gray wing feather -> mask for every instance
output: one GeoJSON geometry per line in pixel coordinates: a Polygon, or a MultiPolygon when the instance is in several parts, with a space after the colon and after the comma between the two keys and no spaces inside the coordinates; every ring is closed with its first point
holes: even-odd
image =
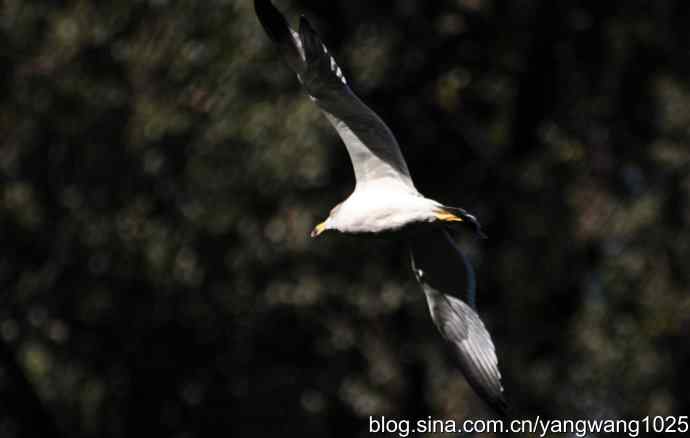
{"type": "Polygon", "coordinates": [[[292,30],[283,17],[268,0],[255,0],[255,9],[259,20],[269,36],[280,49],[282,55],[288,64],[296,73],[304,89],[324,113],[336,130],[346,146],[353,166],[357,184],[361,184],[384,179],[391,179],[410,191],[416,192],[407,166],[394,135],[378,115],[359,99],[351,90],[339,66],[308,21],[301,17],[299,32],[292,30]]]}
{"type": "Polygon", "coordinates": [[[431,285],[430,280],[424,271],[416,266],[414,256],[410,253],[412,267],[415,277],[422,288],[425,294],[431,317],[441,335],[450,345],[462,371],[470,385],[482,399],[498,413],[504,417],[507,413],[508,406],[504,396],[495,348],[490,336],[486,328],[477,313],[469,306],[458,298],[440,291],[431,285]]]}

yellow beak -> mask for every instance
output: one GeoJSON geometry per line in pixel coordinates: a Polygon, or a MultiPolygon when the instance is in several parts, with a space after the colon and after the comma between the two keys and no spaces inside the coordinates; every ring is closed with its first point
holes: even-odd
{"type": "Polygon", "coordinates": [[[316,225],[312,231],[310,235],[313,239],[314,238],[318,236],[325,231],[326,228],[325,221],[316,225]]]}

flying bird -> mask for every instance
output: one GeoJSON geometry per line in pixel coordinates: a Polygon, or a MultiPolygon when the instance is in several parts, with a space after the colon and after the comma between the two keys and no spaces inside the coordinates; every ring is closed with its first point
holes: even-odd
{"type": "MultiPolygon", "coordinates": [[[[355,189],[349,197],[334,207],[326,219],[314,227],[311,236],[316,237],[329,230],[347,234],[415,236],[409,240],[417,243],[426,241],[419,236],[442,233],[454,245],[445,228],[460,224],[470,225],[479,235],[483,235],[478,220],[462,208],[448,206],[422,195],[415,187],[395,136],[378,115],[365,104],[352,92],[341,69],[306,18],[301,17],[298,31],[293,30],[282,15],[269,0],[255,0],[255,10],[260,22],[288,65],[297,75],[299,81],[310,98],[321,110],[340,136],[350,156],[356,179],[355,189]]],[[[414,256],[418,250],[413,244],[411,259],[414,276],[425,293],[432,319],[444,339],[452,346],[464,375],[479,396],[500,414],[505,414],[507,407],[500,379],[494,345],[483,323],[471,306],[434,286],[432,280],[426,272],[432,265],[421,266],[414,256]]],[[[468,294],[474,295],[474,274],[463,253],[455,248],[463,259],[468,281],[468,294]]]]}

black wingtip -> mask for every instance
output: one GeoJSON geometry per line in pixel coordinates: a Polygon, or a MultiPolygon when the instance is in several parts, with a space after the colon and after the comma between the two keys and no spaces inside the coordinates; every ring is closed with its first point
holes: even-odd
{"type": "Polygon", "coordinates": [[[511,408],[503,394],[495,400],[493,400],[488,404],[494,411],[497,414],[503,419],[506,419],[510,417],[511,408]]]}
{"type": "Polygon", "coordinates": [[[255,0],[254,5],[256,14],[262,26],[270,38],[276,43],[280,43],[284,42],[286,37],[290,39],[289,31],[289,27],[284,17],[275,7],[270,0],[255,0]]]}
{"type": "Polygon", "coordinates": [[[319,58],[323,49],[323,44],[318,34],[306,17],[303,14],[300,18],[299,35],[302,42],[307,63],[319,58]]]}
{"type": "Polygon", "coordinates": [[[299,30],[301,35],[303,32],[308,33],[311,35],[318,36],[316,31],[305,15],[300,15],[300,19],[299,22],[300,26],[299,30]]]}
{"type": "Polygon", "coordinates": [[[314,30],[305,15],[300,15],[300,32],[303,28],[313,32],[314,30]]]}
{"type": "Polygon", "coordinates": [[[299,76],[306,68],[304,61],[301,47],[301,43],[294,34],[287,21],[280,11],[274,7],[270,0],[255,0],[254,4],[256,14],[260,23],[269,37],[278,48],[283,59],[294,72],[299,76]]]}

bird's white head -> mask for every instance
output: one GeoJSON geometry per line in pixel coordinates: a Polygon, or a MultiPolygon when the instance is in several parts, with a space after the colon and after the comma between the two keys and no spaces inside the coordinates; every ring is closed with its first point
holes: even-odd
{"type": "Polygon", "coordinates": [[[332,208],[330,212],[328,217],[322,222],[316,225],[310,234],[312,238],[317,237],[325,231],[330,230],[338,230],[340,229],[338,225],[339,221],[339,213],[343,204],[343,201],[332,208]]]}

